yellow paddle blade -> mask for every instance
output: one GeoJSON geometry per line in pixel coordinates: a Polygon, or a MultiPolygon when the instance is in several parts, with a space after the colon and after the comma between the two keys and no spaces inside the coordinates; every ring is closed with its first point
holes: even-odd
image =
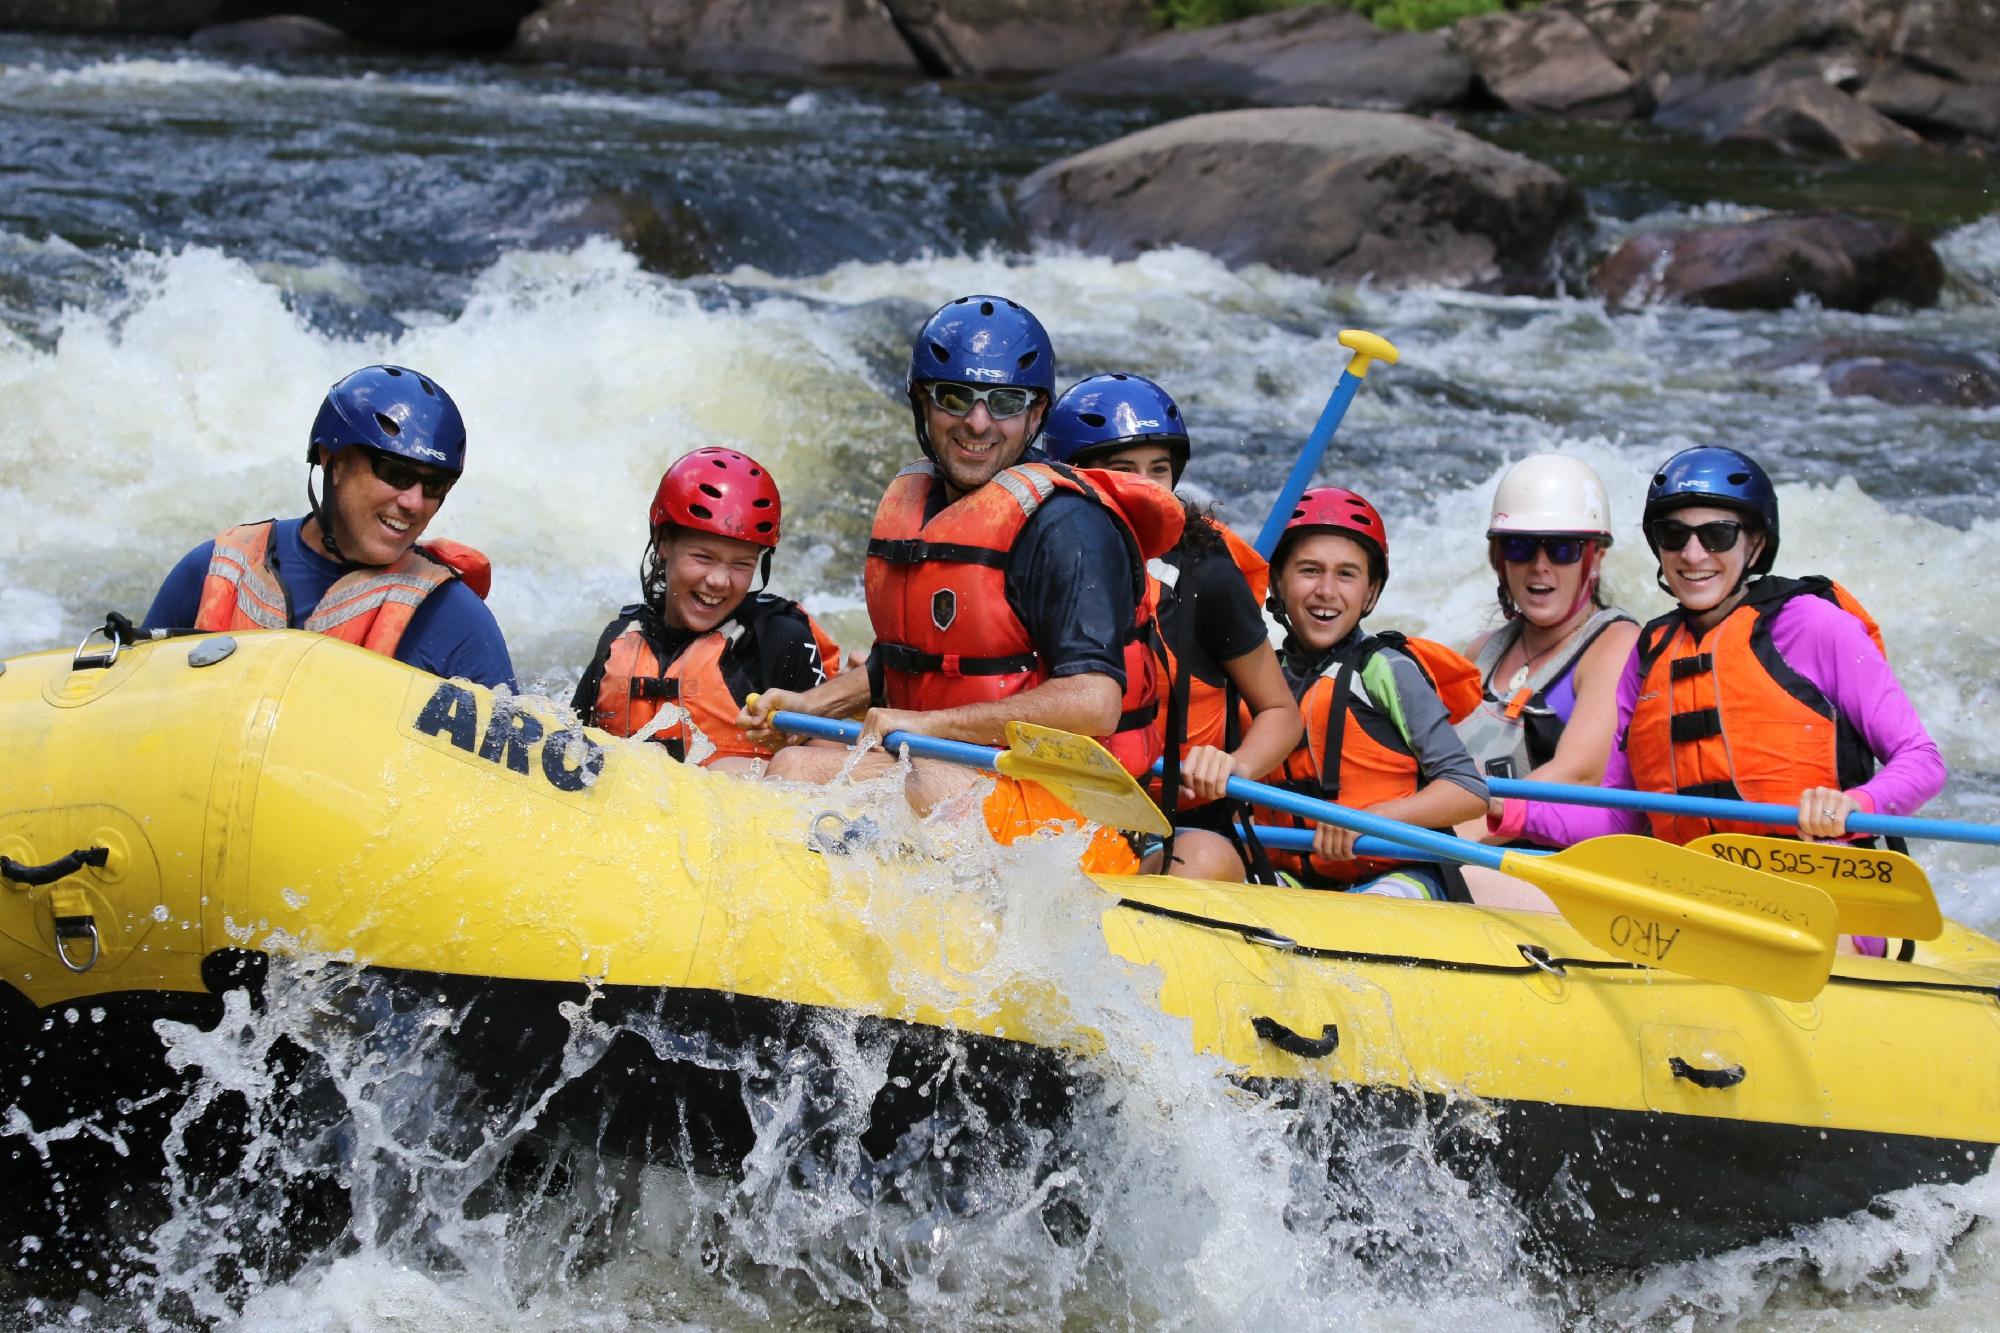
{"type": "Polygon", "coordinates": [[[1809,1000],[1823,988],[1831,969],[1837,924],[1836,906],[1823,891],[1649,837],[1618,835],[1592,839],[1547,857],[1506,852],[1501,869],[1542,888],[1572,925],[1594,944],[1616,957],[1793,1000],[1809,1000]]]}
{"type": "Polygon", "coordinates": [[[1017,721],[1006,724],[1009,748],[998,756],[995,767],[1005,776],[1040,784],[1087,819],[1104,826],[1165,836],[1171,832],[1171,825],[1137,780],[1095,740],[1052,728],[1017,721]]]}
{"type": "Polygon", "coordinates": [[[1925,870],[1907,855],[1891,851],[1735,833],[1711,835],[1686,844],[1690,848],[1742,866],[1812,886],[1827,893],[1837,907],[1839,928],[1846,933],[1882,935],[1918,940],[1936,939],[1942,932],[1943,919],[1925,870]]]}

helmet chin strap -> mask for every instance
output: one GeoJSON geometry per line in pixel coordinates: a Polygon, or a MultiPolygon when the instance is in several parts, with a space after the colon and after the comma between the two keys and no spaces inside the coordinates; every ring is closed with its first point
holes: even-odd
{"type": "Polygon", "coordinates": [[[348,563],[336,540],[331,519],[334,497],[334,482],[330,468],[321,465],[321,470],[325,478],[325,491],[324,504],[319,496],[315,494],[312,482],[312,469],[314,465],[309,463],[307,486],[307,492],[311,513],[320,530],[321,543],[326,551],[335,561],[344,565],[348,563]]]}

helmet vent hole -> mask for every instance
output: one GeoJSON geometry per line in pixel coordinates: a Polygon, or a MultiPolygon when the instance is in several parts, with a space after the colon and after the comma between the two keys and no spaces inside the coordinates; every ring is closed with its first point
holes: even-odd
{"type": "Polygon", "coordinates": [[[759,476],[763,475],[760,468],[752,464],[748,469],[750,475],[755,476],[759,476]]]}
{"type": "Polygon", "coordinates": [[[436,391],[433,385],[427,380],[420,376],[418,381],[427,396],[436,396],[436,391]]]}
{"type": "Polygon", "coordinates": [[[1166,408],[1165,413],[1168,419],[1173,420],[1178,419],[1178,410],[1176,405],[1169,403],[1166,408]]]}
{"type": "Polygon", "coordinates": [[[1114,372],[1111,377],[1115,380],[1123,382],[1129,378],[1126,374],[1114,372]]]}
{"type": "Polygon", "coordinates": [[[992,316],[995,312],[995,308],[991,301],[981,302],[980,311],[983,316],[992,316]]]}
{"type": "Polygon", "coordinates": [[[1025,370],[1034,365],[1040,355],[1039,350],[1031,350],[1018,358],[1017,364],[1020,369],[1025,370]]]}
{"type": "Polygon", "coordinates": [[[763,533],[768,533],[774,531],[774,525],[768,521],[761,521],[753,526],[756,532],[763,533]]]}
{"type": "Polygon", "coordinates": [[[705,520],[712,520],[715,516],[708,508],[699,504],[690,503],[688,507],[690,513],[696,517],[705,520]]]}
{"type": "Polygon", "coordinates": [[[767,497],[759,497],[752,501],[752,507],[757,508],[767,508],[771,507],[772,501],[767,497]]]}
{"type": "Polygon", "coordinates": [[[721,490],[710,483],[703,482],[698,485],[699,490],[710,498],[719,500],[723,497],[721,490]]]}
{"type": "Polygon", "coordinates": [[[1749,480],[1749,474],[1741,472],[1728,474],[1728,480],[1731,485],[1740,485],[1746,484],[1749,480]]]}
{"type": "Polygon", "coordinates": [[[381,368],[391,377],[399,377],[403,373],[400,368],[392,366],[385,366],[381,368]]]}
{"type": "Polygon", "coordinates": [[[935,360],[941,364],[949,364],[950,358],[949,351],[941,344],[934,341],[929,344],[929,349],[935,360]]]}
{"type": "Polygon", "coordinates": [[[392,418],[382,413],[378,412],[373,415],[377,424],[386,434],[392,437],[399,436],[401,431],[400,425],[392,418]]]}
{"type": "Polygon", "coordinates": [[[1655,474],[1651,484],[1655,487],[1665,487],[1667,479],[1665,472],[1655,474]]]}
{"type": "Polygon", "coordinates": [[[1101,427],[1106,424],[1107,418],[1102,414],[1092,412],[1078,413],[1080,421],[1094,428],[1101,427]]]}

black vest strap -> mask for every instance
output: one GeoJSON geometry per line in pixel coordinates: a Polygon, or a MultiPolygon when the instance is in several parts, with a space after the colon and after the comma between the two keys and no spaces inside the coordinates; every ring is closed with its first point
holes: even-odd
{"type": "Polygon", "coordinates": [[[892,539],[871,538],[867,547],[867,556],[898,565],[917,565],[929,562],[968,564],[1003,569],[1008,565],[1009,552],[959,543],[932,543],[917,539],[892,539]]]}
{"type": "Polygon", "coordinates": [[[1742,798],[1733,780],[1725,780],[1679,787],[1676,791],[1678,795],[1721,800],[1738,801],[1742,798]]]}
{"type": "Polygon", "coordinates": [[[949,676],[1008,675],[1032,671],[1041,659],[1033,652],[993,657],[959,657],[923,652],[909,646],[878,641],[874,649],[886,669],[913,674],[937,673],[949,676]]]}
{"type": "Polygon", "coordinates": [[[1670,727],[1671,740],[1676,743],[1695,742],[1723,734],[1718,708],[1709,708],[1686,713],[1671,714],[1670,727]]]}
{"type": "Polygon", "coordinates": [[[1696,655],[1675,660],[1670,666],[1670,678],[1677,681],[1713,672],[1713,653],[1701,653],[1696,655]]]}

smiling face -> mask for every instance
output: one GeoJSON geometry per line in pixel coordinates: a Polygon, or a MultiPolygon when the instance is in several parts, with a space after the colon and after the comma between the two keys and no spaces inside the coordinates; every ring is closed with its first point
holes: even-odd
{"type": "Polygon", "coordinates": [[[1587,569],[1595,570],[1595,562],[1589,557],[1564,565],[1554,563],[1544,545],[1537,543],[1531,562],[1519,563],[1504,559],[1500,561],[1507,588],[1515,606],[1529,623],[1549,630],[1560,625],[1583,607],[1589,594],[1585,586],[1587,569]]]}
{"type": "Polygon", "coordinates": [[[1662,547],[1657,551],[1670,591],[1686,611],[1697,617],[1721,607],[1736,593],[1746,568],[1762,550],[1765,539],[1741,511],[1713,506],[1695,506],[1673,510],[1663,517],[1694,527],[1717,520],[1746,523],[1735,545],[1727,551],[1709,552],[1691,532],[1677,551],[1662,547]]]}
{"type": "Polygon", "coordinates": [[[750,542],[678,528],[660,538],[655,549],[666,582],[661,615],[671,627],[701,633],[714,629],[732,616],[747,595],[768,548],[750,542]]]}
{"type": "Polygon", "coordinates": [[[347,560],[363,566],[389,566],[402,557],[416,544],[444,501],[425,496],[421,480],[446,480],[453,475],[438,469],[404,466],[421,479],[399,490],[377,477],[364,447],[351,446],[329,456],[322,446],[322,460],[333,491],[330,519],[340,551],[347,560]]]}
{"type": "Polygon", "coordinates": [[[1292,542],[1277,576],[1277,585],[1295,638],[1312,652],[1323,652],[1342,641],[1372,609],[1382,586],[1372,578],[1370,552],[1360,541],[1335,533],[1315,533],[1292,542]]]}
{"type": "Polygon", "coordinates": [[[983,401],[976,402],[964,416],[955,416],[939,407],[926,391],[919,398],[925,412],[928,434],[940,477],[954,498],[983,486],[1001,471],[1019,461],[1032,437],[1039,431],[1048,401],[1039,395],[1029,410],[1011,418],[995,420],[983,401]]]}
{"type": "Polygon", "coordinates": [[[1174,458],[1171,450],[1164,445],[1136,444],[1119,450],[1113,453],[1091,459],[1085,466],[1132,474],[1155,484],[1168,491],[1173,489],[1174,458]]]}

